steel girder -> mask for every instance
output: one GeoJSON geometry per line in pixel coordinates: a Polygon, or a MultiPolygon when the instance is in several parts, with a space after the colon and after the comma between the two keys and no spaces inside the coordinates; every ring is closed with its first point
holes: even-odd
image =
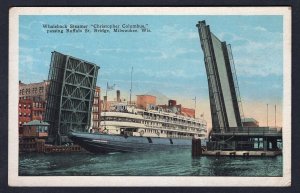
{"type": "Polygon", "coordinates": [[[208,83],[210,103],[212,122],[213,132],[219,132],[223,133],[227,131],[230,127],[242,127],[239,107],[233,77],[230,60],[229,59],[227,47],[226,42],[221,42],[216,36],[212,34],[208,25],[206,25],[205,21],[200,21],[196,26],[198,29],[200,40],[201,46],[204,54],[204,58],[207,77],[208,83]],[[214,45],[213,40],[219,42],[218,45],[214,45]]]}
{"type": "Polygon", "coordinates": [[[45,120],[50,123],[49,134],[54,137],[57,136],[66,135],[70,130],[85,131],[89,128],[94,95],[96,83],[99,67],[92,63],[56,52],[52,52],[52,56],[48,78],[50,82],[46,110],[45,120]]]}

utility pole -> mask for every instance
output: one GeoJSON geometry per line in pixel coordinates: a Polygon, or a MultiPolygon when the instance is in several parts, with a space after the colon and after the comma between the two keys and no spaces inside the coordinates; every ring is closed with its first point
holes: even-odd
{"type": "Polygon", "coordinates": [[[267,104],[267,127],[269,127],[269,104],[267,104]]]}
{"type": "Polygon", "coordinates": [[[131,106],[131,102],[132,88],[132,78],[133,68],[132,66],[131,73],[131,81],[130,94],[130,104],[131,106]]]}
{"type": "Polygon", "coordinates": [[[276,127],[276,103],[275,105],[275,129],[276,127]]]}

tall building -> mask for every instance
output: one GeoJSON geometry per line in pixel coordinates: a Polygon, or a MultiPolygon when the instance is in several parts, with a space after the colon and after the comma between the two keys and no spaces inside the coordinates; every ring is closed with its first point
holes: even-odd
{"type": "Polygon", "coordinates": [[[22,129],[24,124],[31,121],[32,119],[32,100],[30,99],[22,99],[20,100],[19,101],[19,106],[18,110],[19,114],[18,116],[19,126],[19,131],[20,133],[22,129]]]}
{"type": "Polygon", "coordinates": [[[100,87],[96,86],[95,91],[93,103],[92,112],[92,129],[95,131],[99,131],[100,122],[101,116],[101,91],[100,87]]]}
{"type": "Polygon", "coordinates": [[[45,115],[45,121],[49,123],[49,140],[53,140],[54,143],[60,144],[65,142],[69,142],[67,135],[70,130],[83,131],[88,131],[91,124],[91,115],[92,109],[99,66],[90,62],[54,51],[52,53],[49,73],[48,78],[50,82],[45,115]]]}
{"type": "Polygon", "coordinates": [[[31,99],[34,101],[46,101],[47,97],[48,90],[49,86],[49,81],[45,81],[45,80],[42,82],[26,84],[19,81],[19,98],[22,99],[31,99]]]}
{"type": "Polygon", "coordinates": [[[23,124],[27,123],[33,120],[43,120],[44,118],[45,108],[49,83],[50,82],[46,81],[36,83],[32,83],[26,84],[19,81],[19,130],[21,130],[23,126],[23,124]]]}

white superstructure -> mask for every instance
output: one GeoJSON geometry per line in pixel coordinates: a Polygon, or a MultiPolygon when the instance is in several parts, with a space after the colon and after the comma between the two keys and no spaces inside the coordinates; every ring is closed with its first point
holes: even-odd
{"type": "Polygon", "coordinates": [[[151,137],[174,138],[200,138],[205,139],[207,131],[206,127],[206,123],[204,120],[187,117],[170,112],[165,112],[160,109],[154,110],[146,110],[138,109],[134,107],[123,104],[119,104],[114,106],[112,110],[108,112],[102,112],[101,117],[100,128],[104,133],[120,135],[151,137]]]}

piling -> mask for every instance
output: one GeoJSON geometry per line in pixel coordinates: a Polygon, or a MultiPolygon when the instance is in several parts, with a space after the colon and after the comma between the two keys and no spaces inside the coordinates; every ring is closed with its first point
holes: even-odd
{"type": "Polygon", "coordinates": [[[193,158],[195,156],[201,156],[202,154],[202,152],[201,139],[192,139],[192,154],[193,158]]]}

